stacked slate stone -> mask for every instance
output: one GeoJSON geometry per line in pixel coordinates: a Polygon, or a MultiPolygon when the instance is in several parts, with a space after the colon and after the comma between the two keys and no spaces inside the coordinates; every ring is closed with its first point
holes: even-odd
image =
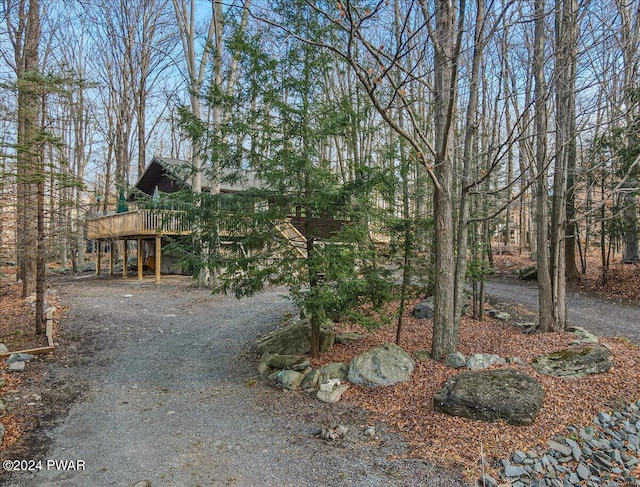
{"type": "Polygon", "coordinates": [[[510,459],[502,460],[501,480],[497,480],[489,475],[484,475],[478,484],[493,487],[506,484],[515,487],[572,487],[576,486],[599,487],[613,487],[640,486],[640,401],[611,414],[600,412],[594,419],[594,424],[589,427],[569,427],[566,437],[548,441],[546,450],[524,452],[520,451],[515,452],[510,459]]]}

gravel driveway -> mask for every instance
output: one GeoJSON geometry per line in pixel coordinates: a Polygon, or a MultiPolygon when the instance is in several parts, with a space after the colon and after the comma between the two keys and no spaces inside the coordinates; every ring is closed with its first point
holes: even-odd
{"type": "Polygon", "coordinates": [[[280,391],[258,378],[249,348],[256,337],[274,329],[285,312],[296,312],[281,289],[267,291],[244,301],[190,288],[187,278],[167,277],[162,284],[82,275],[55,283],[60,301],[71,308],[60,324],[60,339],[69,347],[67,360],[54,360],[46,372],[46,382],[55,392],[56,388],[74,389],[81,395],[66,415],[42,422],[51,443],[43,459],[45,468],[35,474],[21,473],[0,481],[15,486],[186,486],[211,485],[256,486],[396,486],[416,485],[451,487],[461,484],[458,477],[416,460],[392,460],[407,452],[404,440],[377,424],[378,440],[363,436],[367,413],[343,403],[328,406],[305,394],[280,391]],[[330,444],[314,436],[317,429],[345,424],[350,429],[344,439],[330,444]],[[62,470],[45,462],[77,460],[76,471],[62,470]]]}
{"type": "MultiPolygon", "coordinates": [[[[567,289],[568,321],[569,325],[580,326],[599,336],[623,336],[628,338],[636,344],[640,345],[640,306],[621,302],[596,296],[579,291],[567,289]]],[[[487,293],[492,297],[500,301],[522,305],[526,308],[538,311],[538,298],[537,283],[518,280],[511,278],[492,278],[487,283],[487,293]]]]}

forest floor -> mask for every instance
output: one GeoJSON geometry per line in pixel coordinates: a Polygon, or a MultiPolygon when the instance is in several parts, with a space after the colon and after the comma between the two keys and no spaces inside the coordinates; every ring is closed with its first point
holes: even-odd
{"type": "MultiPolygon", "coordinates": [[[[606,284],[602,285],[602,272],[590,260],[589,269],[572,299],[580,299],[586,307],[601,295],[609,301],[631,303],[631,317],[601,339],[614,351],[615,368],[609,373],[578,381],[570,381],[541,376],[529,366],[516,366],[540,381],[551,394],[547,394],[538,418],[531,427],[518,427],[469,421],[440,414],[433,410],[433,395],[455,371],[438,362],[419,362],[412,381],[387,388],[371,389],[353,387],[346,392],[339,406],[340,414],[327,413],[326,407],[306,396],[303,408],[291,407],[293,394],[277,394],[270,388],[259,388],[261,401],[267,401],[278,416],[289,417],[313,427],[329,426],[320,423],[348,417],[357,422],[380,425],[380,430],[390,432],[377,446],[385,457],[372,460],[377,466],[394,461],[398,484],[386,479],[387,485],[408,485],[407,478],[415,479],[415,485],[454,486],[460,472],[467,479],[478,479],[481,457],[491,463],[518,449],[524,450],[541,444],[575,424],[588,424],[597,411],[615,409],[626,402],[640,398],[640,356],[637,345],[622,337],[610,336],[638,325],[637,305],[640,301],[640,279],[637,266],[616,264],[609,271],[606,284]],[[429,465],[444,467],[450,474],[432,469],[429,465]],[[393,433],[399,432],[404,439],[400,440],[393,433]]],[[[35,360],[21,375],[2,373],[5,383],[0,394],[20,399],[32,408],[14,408],[0,418],[7,432],[0,450],[0,459],[43,457],[52,446],[51,430],[79,399],[87,400],[87,385],[82,379],[92,378],[92,367],[104,368],[116,346],[122,345],[121,338],[99,330],[80,337],[83,329],[69,323],[79,316],[57,304],[61,328],[56,337],[59,346],[55,353],[35,360]]],[[[459,350],[463,353],[496,353],[502,356],[516,355],[528,364],[535,356],[569,346],[574,336],[567,333],[526,336],[510,325],[490,320],[478,322],[465,317],[460,327],[459,350]]],[[[0,340],[13,350],[42,346],[41,340],[32,340],[33,314],[31,306],[19,297],[19,288],[10,282],[11,269],[0,269],[0,310],[0,340]]],[[[347,362],[360,352],[396,337],[394,327],[380,327],[359,343],[335,348],[312,361],[316,366],[336,361],[347,362]]],[[[424,322],[412,318],[410,305],[405,316],[402,345],[408,352],[429,347],[430,333],[424,322]]],[[[519,268],[531,265],[529,257],[504,252],[495,256],[496,273],[505,279],[507,291],[531,292],[508,284],[519,268]]],[[[114,278],[108,286],[91,276],[79,276],[96,289],[90,292],[94,299],[101,293],[115,293],[116,304],[127,290],[121,288],[122,281],[114,278]]],[[[520,306],[516,298],[507,307],[516,320],[535,321],[529,306],[520,306]]],[[[160,306],[173,306],[175,299],[175,288],[159,287],[170,292],[155,293],[160,306]]],[[[342,473],[332,481],[338,485],[366,485],[367,476],[361,473],[361,483],[342,473]]],[[[93,313],[91,301],[74,301],[83,314],[93,313]]],[[[131,328],[147,326],[143,316],[131,316],[131,328]]],[[[253,337],[246,335],[233,355],[244,354],[243,348],[253,337]]],[[[190,297],[181,293],[178,298],[203,303],[204,296],[190,297]]],[[[342,323],[337,326],[344,330],[358,329],[355,325],[342,323]]],[[[52,286],[61,289],[73,282],[62,280],[52,286]]],[[[596,306],[589,312],[608,314],[596,306]]],[[[392,303],[385,312],[393,316],[394,308],[392,303]]],[[[264,310],[258,307],[255,314],[263,316],[264,310]]],[[[346,454],[333,449],[331,455],[346,454]]],[[[239,479],[234,485],[246,485],[239,479]]],[[[180,485],[160,482],[156,485],[180,485]]],[[[326,449],[315,454],[326,455],[326,449]]],[[[59,299],[65,305],[69,299],[59,299]]],[[[55,302],[55,293],[49,296],[55,302]]]]}

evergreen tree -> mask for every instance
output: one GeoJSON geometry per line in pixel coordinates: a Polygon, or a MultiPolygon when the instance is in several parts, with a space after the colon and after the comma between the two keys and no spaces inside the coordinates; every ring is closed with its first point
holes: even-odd
{"type": "MultiPolygon", "coordinates": [[[[365,296],[378,306],[389,291],[388,280],[381,279],[373,265],[372,248],[367,245],[371,192],[385,180],[379,172],[363,165],[356,166],[352,178],[342,181],[323,149],[334,136],[346,134],[350,124],[359,123],[349,103],[332,103],[322,82],[331,64],[326,53],[292,39],[279,39],[283,49],[277,61],[261,50],[262,36],[238,36],[229,47],[237,50],[245,82],[233,94],[222,93],[214,84],[205,99],[206,104],[222,106],[229,117],[221,130],[205,130],[201,140],[207,140],[206,157],[221,172],[210,176],[221,180],[221,187],[235,186],[241,189],[233,193],[181,195],[179,202],[188,205],[190,214],[198,220],[204,248],[220,250],[201,257],[201,249],[173,246],[195,273],[204,267],[223,269],[217,292],[233,292],[239,297],[253,294],[270,284],[288,285],[296,302],[312,322],[312,353],[319,352],[319,331],[327,317],[343,314],[365,296]]],[[[301,28],[320,29],[303,18],[292,17],[290,21],[302,23],[301,28]]]]}

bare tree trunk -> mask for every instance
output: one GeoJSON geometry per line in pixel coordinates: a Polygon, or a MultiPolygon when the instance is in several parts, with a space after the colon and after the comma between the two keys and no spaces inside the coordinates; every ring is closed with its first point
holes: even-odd
{"type": "MultiPolygon", "coordinates": [[[[626,126],[629,131],[625,145],[629,148],[637,144],[639,140],[633,140],[631,136],[631,128],[639,123],[640,115],[640,103],[637,98],[638,83],[637,74],[640,67],[640,58],[637,53],[640,48],[640,6],[631,2],[626,2],[622,0],[616,0],[616,4],[621,17],[621,29],[622,51],[624,66],[623,98],[625,109],[624,117],[626,126]]],[[[628,178],[624,185],[625,190],[623,198],[624,239],[623,261],[628,263],[640,262],[637,204],[637,181],[635,175],[639,170],[635,170],[628,178]]]]}
{"type": "Polygon", "coordinates": [[[456,10],[449,0],[436,0],[435,5],[434,74],[434,116],[435,150],[437,155],[434,172],[440,185],[434,189],[435,253],[435,305],[433,323],[433,338],[431,354],[433,359],[438,360],[457,349],[457,333],[455,333],[455,266],[453,204],[452,198],[453,184],[453,150],[454,130],[452,106],[456,99],[456,90],[454,72],[454,55],[456,36],[456,10]]]}
{"type": "Polygon", "coordinates": [[[547,133],[547,110],[546,101],[547,91],[544,72],[544,50],[545,36],[544,32],[545,16],[545,0],[535,0],[535,30],[534,53],[535,99],[536,157],[536,173],[537,178],[536,193],[537,258],[537,268],[539,299],[539,326],[542,331],[552,331],[554,327],[553,298],[550,272],[548,232],[548,184],[547,133]]]}
{"type": "Polygon", "coordinates": [[[478,128],[478,108],[480,73],[480,67],[484,46],[484,29],[485,7],[484,0],[476,0],[475,38],[469,96],[466,118],[464,143],[461,197],[458,220],[456,269],[455,278],[455,317],[456,329],[453,331],[457,334],[461,317],[461,311],[463,306],[465,277],[466,273],[469,208],[469,191],[471,187],[471,169],[473,154],[473,150],[475,146],[478,128]]]}
{"type": "MultiPolygon", "coordinates": [[[[35,330],[36,335],[43,335],[45,331],[45,316],[44,312],[46,296],[45,297],[46,285],[46,271],[45,258],[46,254],[45,237],[45,228],[44,224],[45,216],[45,210],[44,206],[45,194],[44,154],[45,146],[44,142],[40,142],[39,158],[37,162],[37,168],[39,175],[37,182],[37,252],[36,275],[35,330]]],[[[42,103],[40,110],[41,116],[41,122],[40,126],[44,130],[45,125],[46,95],[44,91],[41,93],[42,103]]]]}
{"type": "MultiPolygon", "coordinates": [[[[197,56],[195,39],[196,23],[195,14],[196,9],[195,0],[173,0],[174,9],[178,26],[187,68],[189,96],[192,114],[196,120],[201,120],[201,101],[200,92],[204,78],[208,57],[213,45],[216,28],[216,6],[220,2],[212,2],[212,16],[209,23],[203,51],[198,61],[197,56]]],[[[192,174],[191,186],[194,193],[198,194],[202,193],[202,182],[201,141],[193,136],[191,152],[192,174]]],[[[208,287],[210,276],[208,266],[204,266],[194,279],[194,287],[208,287]]],[[[199,241],[199,230],[194,228],[194,238],[199,241]]],[[[204,253],[209,253],[205,248],[204,253]]]]}
{"type": "Polygon", "coordinates": [[[19,214],[18,219],[18,240],[17,253],[23,296],[28,296],[36,292],[37,264],[37,230],[38,204],[37,200],[38,188],[38,161],[39,155],[36,140],[38,136],[40,119],[39,112],[38,86],[32,75],[39,70],[39,59],[38,50],[40,38],[40,10],[39,0],[29,0],[22,54],[17,52],[18,80],[18,168],[17,189],[19,214]]]}

